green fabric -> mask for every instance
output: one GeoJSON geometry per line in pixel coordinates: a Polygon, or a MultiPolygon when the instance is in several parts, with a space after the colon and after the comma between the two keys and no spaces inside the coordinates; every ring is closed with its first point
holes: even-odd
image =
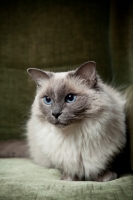
{"type": "Polygon", "coordinates": [[[128,0],[126,1],[117,1],[113,0],[111,1],[110,10],[110,38],[111,54],[111,58],[114,81],[115,86],[128,85],[132,83],[133,83],[133,1],[128,0]]]}
{"type": "Polygon", "coordinates": [[[110,2],[105,0],[99,3],[99,1],[89,1],[83,0],[82,2],[75,0],[71,1],[59,0],[55,1],[43,0],[34,1],[30,0],[22,0],[9,2],[8,0],[0,1],[0,36],[1,44],[0,42],[1,50],[1,67],[4,68],[23,69],[27,69],[27,67],[31,67],[46,68],[52,70],[58,70],[57,67],[61,70],[66,70],[66,66],[69,68],[74,65],[79,65],[88,60],[94,60],[98,63],[102,75],[106,78],[111,74],[110,56],[108,35],[109,27],[109,8],[110,2]],[[104,64],[108,62],[108,66],[104,64]]]}
{"type": "Polygon", "coordinates": [[[89,60],[96,60],[98,67],[98,71],[105,80],[111,80],[112,75],[111,70],[111,62],[109,46],[109,39],[108,35],[109,31],[109,19],[110,1],[84,1],[80,2],[75,0],[71,1],[59,0],[55,1],[43,0],[34,1],[30,0],[11,1],[5,0],[0,2],[0,84],[1,88],[0,99],[0,140],[6,140],[12,138],[21,139],[24,133],[23,126],[27,118],[35,91],[35,87],[33,83],[29,81],[29,77],[25,70],[30,67],[43,68],[46,70],[57,71],[63,71],[73,69],[80,66],[83,63],[89,60]]]}
{"type": "Polygon", "coordinates": [[[54,169],[45,169],[32,163],[32,162],[26,159],[0,159],[0,200],[14,200],[18,199],[25,200],[64,200],[68,199],[75,200],[107,200],[129,200],[133,199],[133,175],[126,175],[126,176],[113,181],[103,183],[93,182],[75,182],[61,181],[60,179],[61,175],[59,171],[54,169]]]}
{"type": "Polygon", "coordinates": [[[86,61],[93,60],[97,62],[97,68],[99,73],[104,80],[109,82],[112,81],[114,85],[120,86],[132,84],[133,80],[133,28],[132,24],[133,12],[133,2],[129,1],[120,4],[113,0],[111,1],[100,1],[96,0],[84,1],[69,0],[45,1],[41,0],[35,1],[30,0],[26,1],[21,0],[17,1],[14,0],[10,2],[5,0],[0,2],[0,84],[1,88],[0,103],[0,140],[7,140],[13,138],[20,139],[24,137],[24,132],[23,128],[28,116],[35,91],[35,85],[30,81],[26,71],[27,68],[32,67],[42,68],[53,71],[62,71],[74,69],[86,61]]]}
{"type": "Polygon", "coordinates": [[[19,139],[23,138],[24,128],[28,114],[30,110],[30,107],[32,103],[33,96],[33,92],[32,88],[33,88],[32,82],[28,80],[26,71],[19,70],[8,68],[10,69],[2,68],[4,69],[0,69],[0,83],[1,87],[0,104],[0,139],[6,140],[11,138],[15,138],[19,139]]]}

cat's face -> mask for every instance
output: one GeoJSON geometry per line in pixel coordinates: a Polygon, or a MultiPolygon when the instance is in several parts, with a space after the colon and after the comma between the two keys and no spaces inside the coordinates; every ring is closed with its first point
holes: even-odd
{"type": "Polygon", "coordinates": [[[37,96],[36,94],[35,104],[37,104],[38,112],[38,117],[42,120],[47,121],[52,124],[58,127],[62,128],[73,123],[77,123],[78,121],[88,117],[90,112],[90,117],[101,108],[96,102],[99,94],[96,87],[97,82],[96,78],[95,63],[90,62],[86,63],[75,71],[64,73],[53,73],[45,72],[35,69],[29,69],[29,72],[38,85],[37,96]]]}
{"type": "Polygon", "coordinates": [[[47,80],[47,87],[44,85],[38,93],[38,100],[39,106],[41,113],[41,118],[46,118],[46,120],[55,125],[59,127],[63,127],[72,123],[80,119],[82,119],[85,114],[85,112],[88,108],[88,96],[85,92],[83,87],[82,87],[71,78],[69,78],[69,75],[64,76],[64,78],[60,78],[61,74],[55,74],[52,76],[54,77],[49,80],[47,80]]]}

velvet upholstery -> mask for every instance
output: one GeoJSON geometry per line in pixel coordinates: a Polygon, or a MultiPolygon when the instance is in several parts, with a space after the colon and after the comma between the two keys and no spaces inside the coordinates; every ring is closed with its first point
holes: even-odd
{"type": "Polygon", "coordinates": [[[44,168],[34,164],[30,161],[26,159],[1,159],[0,164],[0,200],[14,200],[18,199],[25,200],[66,200],[70,199],[71,200],[83,200],[81,199],[90,200],[129,200],[133,199],[133,175],[127,175],[118,179],[113,181],[100,183],[96,182],[83,181],[77,182],[61,181],[60,179],[61,175],[59,171],[54,169],[44,169],[44,168]]]}

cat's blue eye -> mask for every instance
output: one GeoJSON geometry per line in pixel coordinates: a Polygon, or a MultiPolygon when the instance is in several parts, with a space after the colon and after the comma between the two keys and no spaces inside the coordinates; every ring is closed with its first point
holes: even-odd
{"type": "Polygon", "coordinates": [[[75,101],[76,101],[76,95],[74,94],[68,94],[65,98],[65,100],[67,103],[71,103],[75,101]]]}
{"type": "Polygon", "coordinates": [[[43,98],[44,103],[47,105],[51,105],[52,103],[52,101],[50,97],[46,96],[43,98]]]}

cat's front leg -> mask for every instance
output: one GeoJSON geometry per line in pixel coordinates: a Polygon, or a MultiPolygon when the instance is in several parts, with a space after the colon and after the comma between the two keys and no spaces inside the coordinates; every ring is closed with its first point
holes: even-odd
{"type": "Polygon", "coordinates": [[[96,181],[101,182],[111,181],[112,180],[117,179],[117,174],[115,172],[109,171],[104,172],[101,176],[100,174],[97,179],[96,180],[96,181]]]}

